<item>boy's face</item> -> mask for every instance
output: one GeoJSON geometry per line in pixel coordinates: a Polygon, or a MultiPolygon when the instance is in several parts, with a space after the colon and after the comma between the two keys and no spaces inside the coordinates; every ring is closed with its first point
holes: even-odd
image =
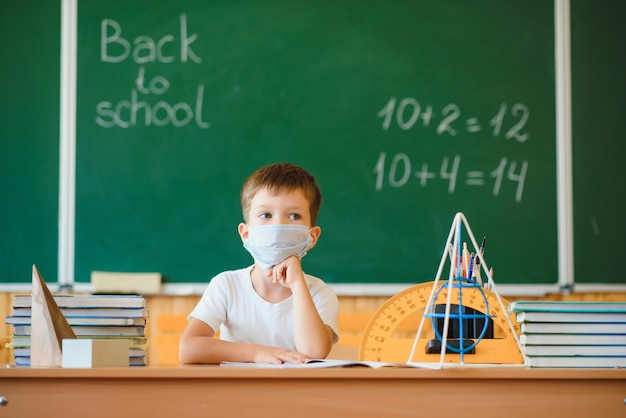
{"type": "Polygon", "coordinates": [[[250,209],[248,215],[248,224],[243,223],[239,225],[239,230],[242,240],[247,239],[248,233],[248,226],[254,226],[276,224],[282,224],[303,225],[311,227],[311,231],[314,241],[310,248],[314,246],[321,232],[320,227],[311,225],[311,221],[309,203],[304,194],[299,188],[289,192],[281,190],[274,194],[270,192],[266,187],[258,191],[253,197],[250,202],[250,209]]]}

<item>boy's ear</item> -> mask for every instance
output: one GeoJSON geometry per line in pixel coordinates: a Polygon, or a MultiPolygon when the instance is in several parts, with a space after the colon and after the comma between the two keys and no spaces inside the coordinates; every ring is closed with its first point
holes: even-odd
{"type": "Polygon", "coordinates": [[[238,232],[241,238],[242,242],[246,240],[248,238],[249,230],[248,225],[245,223],[240,223],[238,226],[238,232]]]}
{"type": "Polygon", "coordinates": [[[319,226],[314,226],[310,228],[310,232],[312,239],[313,237],[313,241],[311,244],[308,248],[309,249],[313,248],[316,244],[321,234],[321,227],[319,226]]]}

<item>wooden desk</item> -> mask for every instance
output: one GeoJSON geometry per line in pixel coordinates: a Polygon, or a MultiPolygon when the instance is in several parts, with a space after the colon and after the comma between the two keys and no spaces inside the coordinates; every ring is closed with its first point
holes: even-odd
{"type": "Polygon", "coordinates": [[[45,417],[84,418],[115,417],[149,418],[238,417],[375,417],[436,417],[440,416],[529,418],[548,417],[626,417],[626,370],[566,370],[511,368],[472,368],[435,370],[400,368],[371,369],[365,368],[295,369],[221,368],[217,366],[182,366],[166,368],[151,367],[95,369],[25,368],[0,368],[0,395],[8,399],[8,404],[0,408],[0,417],[45,417]]]}

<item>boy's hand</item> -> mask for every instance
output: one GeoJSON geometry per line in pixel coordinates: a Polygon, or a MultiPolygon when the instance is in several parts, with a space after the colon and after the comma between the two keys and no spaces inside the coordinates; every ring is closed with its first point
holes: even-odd
{"type": "Polygon", "coordinates": [[[269,347],[263,347],[258,350],[254,357],[254,363],[270,363],[274,364],[289,363],[304,363],[310,359],[309,357],[303,354],[283,348],[269,347]]]}
{"type": "Polygon", "coordinates": [[[273,277],[273,283],[281,285],[290,288],[294,284],[300,282],[304,283],[304,274],[301,265],[300,257],[292,256],[274,266],[266,273],[268,277],[273,277]]]}

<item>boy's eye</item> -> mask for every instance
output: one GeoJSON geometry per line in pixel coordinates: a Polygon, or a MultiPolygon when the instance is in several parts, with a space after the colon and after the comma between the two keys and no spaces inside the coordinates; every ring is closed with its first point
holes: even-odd
{"type": "Polygon", "coordinates": [[[259,215],[259,218],[264,219],[269,219],[271,218],[271,214],[268,212],[264,212],[259,215]]]}
{"type": "Polygon", "coordinates": [[[293,221],[300,220],[303,218],[299,215],[300,214],[294,213],[289,216],[290,220],[295,220],[293,221]]]}

